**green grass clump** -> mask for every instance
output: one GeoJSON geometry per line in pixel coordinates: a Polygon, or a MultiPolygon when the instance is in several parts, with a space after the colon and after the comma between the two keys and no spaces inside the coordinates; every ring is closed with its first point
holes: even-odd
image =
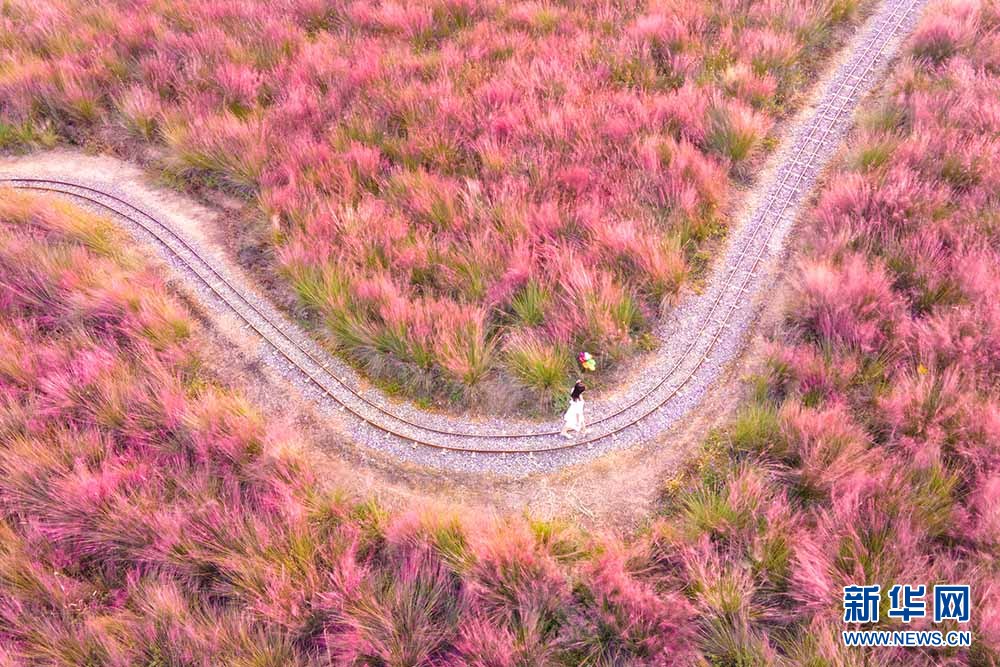
{"type": "Polygon", "coordinates": [[[711,149],[730,160],[734,165],[747,160],[763,138],[764,134],[756,123],[748,122],[743,119],[738,119],[731,111],[720,108],[715,108],[709,111],[709,127],[706,137],[706,142],[711,149]]]}
{"type": "Polygon", "coordinates": [[[521,335],[507,345],[506,354],[509,365],[517,379],[528,387],[542,393],[551,395],[565,387],[570,369],[570,353],[565,346],[544,341],[532,335],[521,335]]]}
{"type": "Polygon", "coordinates": [[[529,281],[520,292],[515,295],[511,302],[511,307],[519,323],[525,326],[537,326],[543,322],[551,297],[549,291],[535,281],[529,281]]]}
{"type": "Polygon", "coordinates": [[[47,123],[40,126],[27,122],[19,124],[12,124],[0,121],[0,150],[24,150],[37,146],[45,148],[52,148],[59,142],[59,136],[47,123]]]}
{"type": "Polygon", "coordinates": [[[777,411],[772,405],[764,403],[754,403],[742,409],[738,414],[728,434],[733,447],[738,450],[758,454],[771,453],[779,457],[785,454],[787,446],[786,440],[782,433],[780,419],[777,411]]]}

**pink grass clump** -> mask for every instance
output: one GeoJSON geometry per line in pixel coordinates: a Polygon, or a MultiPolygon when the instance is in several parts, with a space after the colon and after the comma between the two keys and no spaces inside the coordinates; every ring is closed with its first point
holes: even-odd
{"type": "Polygon", "coordinates": [[[878,266],[870,267],[862,256],[852,255],[837,266],[817,263],[804,266],[798,279],[797,298],[792,317],[804,333],[824,342],[842,345],[870,352],[887,343],[892,337],[892,315],[896,307],[890,277],[878,266]]]}
{"type": "Polygon", "coordinates": [[[646,665],[676,665],[693,664],[697,657],[693,647],[693,622],[695,615],[693,607],[681,594],[661,594],[651,583],[635,577],[630,570],[629,555],[620,544],[611,543],[604,554],[586,571],[585,578],[590,594],[595,597],[595,614],[575,621],[572,645],[588,660],[602,660],[612,663],[628,660],[630,656],[637,656],[646,665]]]}

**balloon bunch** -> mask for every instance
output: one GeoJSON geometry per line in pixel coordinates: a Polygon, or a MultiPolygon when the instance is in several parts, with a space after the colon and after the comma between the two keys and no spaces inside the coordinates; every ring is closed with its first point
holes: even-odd
{"type": "Polygon", "coordinates": [[[596,370],[596,361],[589,352],[583,351],[578,354],[577,359],[582,369],[592,372],[596,370]]]}

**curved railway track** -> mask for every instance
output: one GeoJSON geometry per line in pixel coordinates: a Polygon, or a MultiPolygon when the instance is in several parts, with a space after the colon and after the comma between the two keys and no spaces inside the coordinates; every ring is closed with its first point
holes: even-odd
{"type": "Polygon", "coordinates": [[[911,22],[923,0],[888,1],[868,20],[850,57],[833,75],[812,115],[781,154],[783,158],[770,181],[759,185],[767,192],[745,221],[745,232],[734,238],[724,264],[711,281],[718,288],[705,293],[706,304],[690,327],[697,332],[651,385],[614,406],[591,405],[597,413],[588,425],[593,434],[575,441],[555,440],[560,428],[551,424],[500,431],[494,427],[455,429],[436,423],[428,414],[422,418],[391,409],[381,397],[372,398],[359,388],[351,371],[319,349],[304,332],[255,296],[242,291],[240,282],[212,264],[216,261],[177,231],[122,194],[68,177],[1,175],[0,184],[71,197],[110,214],[143,233],[251,329],[307,381],[354,416],[362,424],[409,445],[444,451],[494,455],[540,454],[570,450],[618,439],[681,395],[711,357],[738,310],[746,304],[761,264],[779,251],[771,246],[776,230],[787,228],[846,127],[858,102],[874,81],[879,67],[887,62],[904,26],[911,22]]]}

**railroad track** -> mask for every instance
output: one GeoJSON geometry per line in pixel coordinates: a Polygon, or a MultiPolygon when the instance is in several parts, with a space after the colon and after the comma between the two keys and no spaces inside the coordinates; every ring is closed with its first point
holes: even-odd
{"type": "Polygon", "coordinates": [[[924,0],[887,1],[862,28],[861,42],[829,82],[814,112],[782,153],[783,159],[769,182],[759,185],[767,192],[746,222],[712,281],[694,320],[687,325],[694,333],[657,379],[641,391],[613,405],[591,404],[590,435],[571,441],[556,438],[558,425],[524,425],[499,431],[496,423],[455,428],[435,416],[402,411],[387,404],[384,398],[359,389],[352,371],[317,347],[307,334],[255,294],[244,290],[228,269],[217,268],[218,259],[204,252],[175,229],[113,189],[63,176],[0,174],[0,184],[70,197],[109,213],[135,230],[140,230],[174,263],[183,267],[201,286],[255,333],[307,382],[351,414],[360,424],[408,446],[477,455],[532,455],[576,450],[627,438],[629,432],[682,395],[712,358],[727,329],[738,324],[734,315],[748,303],[762,263],[780,250],[772,244],[777,230],[786,230],[850,122],[850,115],[876,78],[878,68],[887,62],[904,26],[911,23],[924,0]]]}

